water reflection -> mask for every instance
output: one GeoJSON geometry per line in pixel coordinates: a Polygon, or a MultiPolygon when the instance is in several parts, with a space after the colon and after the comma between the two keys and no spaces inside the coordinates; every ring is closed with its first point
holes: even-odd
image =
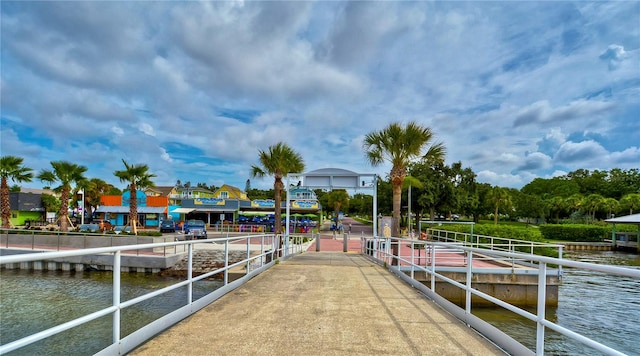
{"type": "MultiPolygon", "coordinates": [[[[2,282],[0,289],[0,309],[3,345],[10,342],[112,305],[112,273],[100,271],[83,272],[3,270],[0,275],[2,282]]],[[[72,329],[16,351],[11,355],[56,355],[93,354],[111,344],[112,334],[112,317],[107,316],[77,328],[72,329]]],[[[188,290],[184,287],[123,310],[121,314],[121,329],[122,337],[186,304],[188,290]]],[[[155,274],[121,273],[121,302],[175,284],[178,279],[161,277],[155,274]]],[[[194,285],[194,299],[198,299],[222,285],[220,281],[200,281],[194,285]]]]}
{"type": "MultiPolygon", "coordinates": [[[[546,308],[546,318],[560,325],[627,354],[638,354],[637,343],[637,336],[640,332],[637,322],[640,318],[640,281],[629,277],[612,276],[603,273],[565,268],[562,283],[559,289],[558,308],[546,308]]],[[[536,324],[502,308],[474,308],[473,313],[519,341],[532,350],[535,350],[536,324]]],[[[640,268],[640,255],[632,253],[604,251],[572,251],[564,254],[564,258],[578,261],[640,268]]],[[[601,355],[599,352],[550,330],[545,329],[545,354],[556,355],[601,355]]],[[[535,313],[535,308],[530,308],[529,312],[535,313]]]]}

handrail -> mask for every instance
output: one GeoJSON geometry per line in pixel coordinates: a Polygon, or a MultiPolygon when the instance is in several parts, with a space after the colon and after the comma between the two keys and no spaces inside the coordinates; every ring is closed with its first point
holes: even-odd
{"type": "Polygon", "coordinates": [[[304,251],[306,247],[299,236],[292,235],[286,249],[280,246],[281,235],[261,234],[202,240],[178,241],[144,244],[34,253],[0,256],[0,265],[47,260],[69,257],[100,254],[113,254],[113,271],[120,271],[122,251],[185,246],[187,250],[188,270],[187,279],[158,290],[124,301],[120,300],[120,273],[113,273],[113,303],[108,307],[0,346],[0,354],[4,354],[104,316],[111,314],[113,318],[112,344],[98,353],[106,354],[123,354],[129,352],[166,327],[172,325],[194,313],[242,284],[254,276],[274,265],[279,258],[284,259],[304,251]],[[122,338],[120,331],[120,315],[123,309],[184,286],[188,288],[186,305],[165,316],[160,318],[122,338]],[[224,267],[193,277],[193,261],[194,245],[213,242],[224,243],[225,258],[224,267]],[[224,273],[224,283],[222,287],[194,301],[192,292],[194,283],[220,273],[224,273]],[[247,255],[243,260],[233,263],[229,261],[229,244],[241,242],[245,240],[247,255]],[[228,282],[229,269],[246,264],[245,275],[234,282],[228,282]],[[261,251],[253,256],[250,250],[251,239],[260,239],[261,251]]]}
{"type": "MultiPolygon", "coordinates": [[[[544,339],[545,327],[570,338],[578,341],[594,349],[609,355],[625,355],[623,353],[546,319],[545,313],[547,265],[553,265],[584,269],[603,273],[640,279],[640,270],[628,268],[575,261],[557,258],[466,246],[459,243],[453,245],[446,242],[426,241],[396,238],[373,238],[373,245],[363,241],[363,252],[375,261],[385,265],[393,272],[429,296],[442,300],[435,287],[435,279],[444,281],[465,291],[465,307],[462,313],[462,318],[473,324],[471,316],[471,295],[476,296],[509,310],[537,324],[536,341],[536,352],[539,356],[544,354],[544,339]],[[532,313],[487,294],[472,287],[472,277],[474,272],[473,261],[477,259],[479,254],[484,259],[489,258],[532,261],[537,264],[538,285],[537,308],[536,313],[532,313]],[[439,273],[435,263],[437,255],[442,250],[447,250],[452,248],[461,252],[466,260],[465,268],[467,277],[465,283],[461,283],[439,273]],[[411,244],[411,256],[393,255],[391,244],[411,244]],[[417,244],[425,246],[425,250],[429,255],[428,263],[417,265],[415,253],[417,244]],[[431,284],[427,286],[413,279],[415,272],[424,272],[430,276],[431,284]],[[401,271],[400,265],[411,268],[409,276],[401,271]],[[398,266],[391,266],[393,260],[398,260],[398,266]]],[[[452,304],[452,308],[461,308],[452,304]]]]}

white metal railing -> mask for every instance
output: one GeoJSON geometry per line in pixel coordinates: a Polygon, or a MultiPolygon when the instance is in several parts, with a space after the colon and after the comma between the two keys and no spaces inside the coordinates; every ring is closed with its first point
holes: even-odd
{"type": "MultiPolygon", "coordinates": [[[[436,278],[463,290],[465,294],[465,305],[464,310],[450,303],[445,307],[458,317],[483,333],[488,328],[485,322],[476,320],[471,313],[471,299],[472,295],[493,303],[536,323],[536,355],[544,355],[546,328],[577,341],[607,355],[626,355],[623,353],[546,319],[545,311],[546,303],[547,270],[548,266],[563,266],[614,275],[635,278],[640,282],[640,270],[636,269],[574,261],[563,259],[527,254],[465,246],[459,243],[453,245],[449,242],[424,241],[394,238],[378,238],[368,239],[362,238],[362,252],[368,255],[374,260],[387,266],[395,273],[415,287],[423,291],[426,295],[442,302],[443,298],[439,296],[435,286],[436,278]],[[480,291],[472,286],[472,276],[479,271],[473,269],[473,261],[486,259],[524,261],[534,261],[537,265],[537,311],[533,313],[480,291]],[[450,253],[452,248],[462,253],[465,261],[461,270],[466,271],[466,281],[462,284],[440,273],[436,267],[436,258],[439,253],[450,253]],[[400,252],[399,257],[393,254],[393,245],[410,244],[411,255],[402,255],[402,248],[397,248],[400,252]],[[415,272],[424,272],[430,276],[430,286],[426,286],[414,279],[415,272]],[[423,244],[425,253],[424,263],[417,264],[416,252],[422,249],[423,244]],[[409,275],[402,272],[404,266],[410,269],[409,275]]],[[[513,346],[517,353],[524,352],[517,346],[513,346]]]]}
{"type": "Polygon", "coordinates": [[[103,355],[124,354],[132,350],[159,332],[194,313],[273,265],[278,258],[285,259],[304,250],[308,247],[304,242],[304,237],[291,235],[288,241],[284,241],[280,235],[248,235],[210,240],[195,240],[133,245],[45,252],[0,256],[0,265],[18,264],[26,262],[42,261],[70,257],[100,254],[113,254],[112,305],[100,310],[0,346],[0,354],[5,354],[75,327],[85,324],[101,317],[111,315],[113,320],[112,344],[98,353],[103,355]],[[138,249],[154,249],[184,245],[187,251],[188,271],[186,279],[161,289],[125,301],[121,301],[120,276],[122,252],[138,249]],[[124,337],[121,336],[120,319],[122,310],[155,297],[185,286],[187,287],[187,296],[186,305],[152,322],[124,337]],[[194,246],[205,243],[210,243],[224,244],[224,266],[198,276],[193,276],[193,260],[194,246]],[[223,273],[223,286],[197,300],[193,299],[193,286],[195,282],[223,273]],[[230,245],[236,245],[246,243],[246,256],[243,260],[232,263],[229,260],[230,245]],[[235,267],[244,267],[245,276],[229,283],[229,270],[235,267]],[[252,253],[251,245],[260,245],[259,253],[252,253]]]}
{"type": "MultiPolygon", "coordinates": [[[[515,239],[476,234],[428,228],[427,231],[427,236],[436,241],[461,243],[465,246],[493,250],[510,252],[515,253],[527,253],[531,255],[542,255],[541,251],[547,249],[555,251],[556,257],[562,259],[563,253],[564,245],[560,244],[520,240],[515,239]]],[[[536,262],[532,260],[519,262],[522,263],[532,265],[536,262]]],[[[562,264],[558,269],[558,276],[562,278],[562,264]]]]}

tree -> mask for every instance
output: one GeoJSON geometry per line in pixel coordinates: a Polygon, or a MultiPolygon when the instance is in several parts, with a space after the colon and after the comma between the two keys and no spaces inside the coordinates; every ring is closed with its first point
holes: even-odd
{"type": "Polygon", "coordinates": [[[282,224],[281,219],[282,213],[281,209],[282,193],[284,186],[282,179],[291,173],[301,173],[305,167],[302,157],[285,143],[280,142],[269,147],[267,151],[259,150],[259,159],[261,166],[252,165],[252,177],[256,177],[260,178],[269,175],[274,177],[275,225],[275,233],[279,235],[282,231],[282,224]]]}
{"type": "Polygon", "coordinates": [[[624,195],[620,201],[621,206],[625,208],[625,209],[629,208],[629,215],[633,214],[634,209],[640,207],[640,193],[632,193],[630,194],[624,195]]]}
{"type": "MultiPolygon", "coordinates": [[[[401,195],[403,182],[407,174],[407,168],[411,161],[420,157],[432,157],[436,159],[442,159],[446,153],[443,143],[431,143],[434,137],[430,128],[421,126],[415,122],[409,122],[403,127],[400,123],[394,122],[382,130],[367,134],[364,139],[364,148],[368,159],[372,166],[378,166],[386,161],[393,164],[389,175],[392,184],[393,198],[392,231],[392,236],[399,237],[400,233],[401,195]],[[426,154],[422,154],[426,146],[426,154]]],[[[398,244],[393,244],[393,250],[394,256],[398,256],[398,244]]],[[[393,264],[397,265],[399,261],[394,257],[393,264]]]]}
{"type": "Polygon", "coordinates": [[[129,186],[129,193],[130,197],[129,208],[129,223],[135,235],[137,232],[137,224],[138,220],[137,205],[137,188],[141,189],[153,187],[154,185],[152,178],[157,176],[148,172],[149,169],[147,165],[142,164],[136,165],[129,165],[123,158],[122,160],[126,170],[116,171],[115,170],[114,175],[119,178],[122,183],[127,182],[129,186]]]}
{"type": "Polygon", "coordinates": [[[23,161],[23,158],[12,156],[2,156],[0,159],[0,175],[1,179],[0,188],[1,224],[2,228],[9,228],[11,224],[10,220],[11,216],[10,198],[8,180],[12,180],[14,182],[30,182],[33,177],[32,169],[22,165],[23,161]]]}
{"type": "Polygon", "coordinates": [[[39,180],[52,184],[60,182],[60,186],[53,189],[55,192],[59,192],[61,194],[60,198],[61,202],[58,217],[60,221],[60,231],[68,231],[68,227],[67,222],[69,221],[68,214],[68,207],[72,183],[77,184],[85,180],[84,174],[87,170],[86,166],[82,166],[65,161],[52,161],[51,164],[53,170],[42,170],[38,175],[39,180]]]}
{"type": "Polygon", "coordinates": [[[592,221],[595,221],[595,214],[600,208],[604,200],[604,197],[599,194],[591,194],[586,197],[585,198],[583,202],[584,206],[588,208],[588,212],[590,216],[592,221]]]}
{"type": "Polygon", "coordinates": [[[620,204],[617,199],[611,198],[604,198],[601,205],[606,209],[607,209],[607,218],[612,217],[613,212],[617,211],[619,208],[620,204]]]}
{"type": "Polygon", "coordinates": [[[45,212],[52,212],[59,211],[61,203],[59,199],[52,195],[48,194],[42,194],[41,198],[43,206],[45,210],[45,212]]]}
{"type": "Polygon", "coordinates": [[[97,178],[92,178],[81,185],[84,190],[84,196],[86,207],[84,208],[90,213],[94,212],[92,208],[97,207],[100,203],[100,198],[105,195],[111,195],[110,192],[114,187],[110,184],[101,179],[97,178]]]}
{"type": "Polygon", "coordinates": [[[487,197],[488,201],[494,208],[494,224],[497,225],[499,216],[499,210],[501,207],[506,208],[512,206],[512,202],[510,192],[505,188],[496,186],[492,188],[489,192],[487,197]]]}
{"type": "Polygon", "coordinates": [[[336,224],[336,229],[338,226],[338,220],[339,214],[342,209],[347,209],[349,206],[349,196],[346,190],[342,189],[336,189],[338,190],[333,190],[327,194],[328,199],[327,206],[333,208],[334,212],[334,220],[336,224]]]}

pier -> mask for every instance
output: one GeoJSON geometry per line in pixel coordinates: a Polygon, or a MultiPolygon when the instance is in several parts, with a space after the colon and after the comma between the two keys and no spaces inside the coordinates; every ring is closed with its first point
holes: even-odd
{"type": "Polygon", "coordinates": [[[505,353],[413,288],[360,254],[335,252],[305,252],[277,265],[136,349],[130,355],[200,355],[281,354],[285,352],[292,355],[339,354],[356,354],[415,355],[425,354],[460,355],[501,355],[505,353]]]}

